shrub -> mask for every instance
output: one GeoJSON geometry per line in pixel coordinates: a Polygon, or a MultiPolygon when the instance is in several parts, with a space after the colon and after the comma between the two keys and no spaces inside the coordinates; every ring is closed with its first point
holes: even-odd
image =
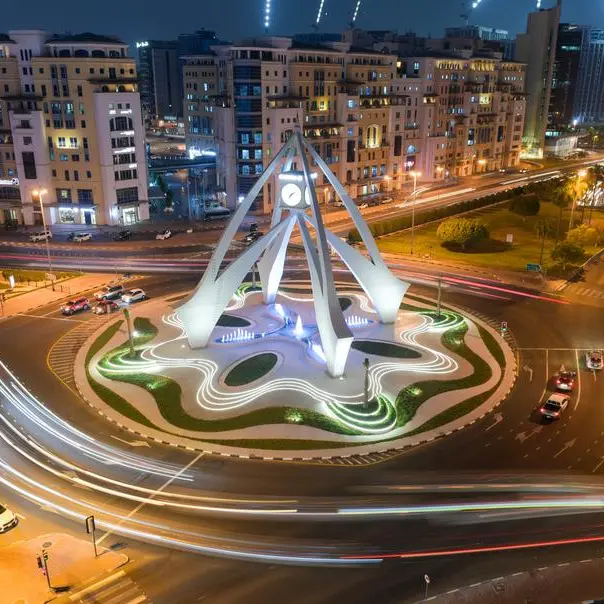
{"type": "Polygon", "coordinates": [[[512,198],[509,205],[509,210],[521,216],[536,216],[540,210],[540,203],[535,194],[530,194],[512,198]]]}
{"type": "Polygon", "coordinates": [[[579,265],[585,258],[585,250],[581,247],[570,242],[566,241],[561,243],[560,243],[552,250],[551,255],[553,261],[560,262],[565,269],[568,265],[579,265]]]}
{"type": "Polygon", "coordinates": [[[460,245],[463,249],[471,245],[488,238],[489,234],[485,226],[477,220],[460,217],[458,218],[450,218],[442,222],[437,229],[437,236],[446,243],[460,245]]]}
{"type": "Polygon", "coordinates": [[[567,242],[579,247],[584,248],[594,246],[597,244],[600,239],[600,232],[594,227],[589,226],[585,224],[583,224],[567,232],[567,242]]]}

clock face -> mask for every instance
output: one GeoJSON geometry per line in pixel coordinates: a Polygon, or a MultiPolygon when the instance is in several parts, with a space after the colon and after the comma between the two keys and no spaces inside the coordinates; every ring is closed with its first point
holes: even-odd
{"type": "Polygon", "coordinates": [[[302,200],[302,191],[299,185],[292,183],[287,183],[282,187],[281,192],[281,197],[282,201],[286,206],[291,207],[295,207],[299,205],[302,200]]]}

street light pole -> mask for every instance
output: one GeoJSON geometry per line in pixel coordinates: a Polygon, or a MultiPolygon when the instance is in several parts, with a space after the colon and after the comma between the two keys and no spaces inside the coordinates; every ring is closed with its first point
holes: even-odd
{"type": "MultiPolygon", "coordinates": [[[[53,276],[53,271],[49,243],[49,239],[47,235],[47,229],[44,208],[43,201],[43,197],[47,192],[46,188],[32,191],[34,195],[38,196],[40,203],[42,218],[43,225],[45,236],[45,244],[49,268],[49,274],[53,276]]],[[[54,292],[55,289],[54,281],[51,276],[51,287],[54,292]]]]}
{"type": "Polygon", "coordinates": [[[412,198],[413,196],[412,214],[411,237],[411,245],[410,254],[414,256],[414,240],[415,218],[415,208],[417,188],[417,180],[418,176],[421,176],[421,173],[414,170],[411,174],[414,180],[413,191],[412,198]]]}
{"type": "Polygon", "coordinates": [[[370,366],[368,358],[365,358],[363,364],[365,369],[364,390],[364,406],[367,407],[369,400],[369,368],[370,366]]]}

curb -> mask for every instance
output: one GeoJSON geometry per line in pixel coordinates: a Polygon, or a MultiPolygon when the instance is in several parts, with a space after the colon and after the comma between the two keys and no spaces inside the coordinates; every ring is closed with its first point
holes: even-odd
{"type": "MultiPolygon", "coordinates": [[[[240,454],[206,449],[201,446],[193,446],[167,441],[132,428],[115,419],[89,400],[81,390],[74,374],[75,389],[87,405],[105,419],[122,429],[134,435],[162,445],[185,450],[201,452],[205,454],[238,459],[265,461],[306,462],[320,462],[353,459],[362,459],[370,455],[385,455],[392,456],[451,434],[467,427],[482,419],[493,411],[506,400],[514,387],[518,376],[518,370],[515,353],[516,348],[514,338],[508,333],[508,337],[503,339],[510,352],[509,367],[508,371],[513,369],[513,377],[510,382],[509,387],[501,396],[499,400],[481,415],[459,426],[423,439],[397,447],[377,451],[351,453],[346,455],[305,456],[291,455],[292,451],[286,451],[291,454],[287,456],[275,455],[261,455],[250,453],[240,454]]],[[[450,310],[469,314],[471,319],[491,331],[497,332],[490,318],[485,319],[478,313],[470,312],[457,305],[446,305],[450,310]]],[[[100,330],[107,330],[117,319],[106,323],[89,336],[78,352],[76,360],[85,355],[88,347],[88,342],[98,337],[100,330]]],[[[495,387],[498,391],[506,376],[506,370],[502,370],[502,381],[495,387]]],[[[433,303],[434,301],[423,296],[415,297],[433,303]]],[[[503,354],[507,357],[505,347],[502,347],[503,354]]],[[[190,437],[177,437],[193,441],[190,437]]],[[[488,398],[483,405],[490,403],[488,398]]],[[[400,439],[405,439],[403,434],[400,439]]],[[[369,465],[368,462],[361,465],[369,465]]]]}

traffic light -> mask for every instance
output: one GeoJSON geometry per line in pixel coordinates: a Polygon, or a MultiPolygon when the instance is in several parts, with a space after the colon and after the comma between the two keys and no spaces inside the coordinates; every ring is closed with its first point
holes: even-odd
{"type": "Polygon", "coordinates": [[[39,555],[37,555],[37,562],[38,568],[43,569],[43,564],[42,557],[39,555]]]}
{"type": "Polygon", "coordinates": [[[508,324],[506,321],[502,321],[501,324],[501,332],[503,333],[507,332],[508,328],[508,324]]]}

